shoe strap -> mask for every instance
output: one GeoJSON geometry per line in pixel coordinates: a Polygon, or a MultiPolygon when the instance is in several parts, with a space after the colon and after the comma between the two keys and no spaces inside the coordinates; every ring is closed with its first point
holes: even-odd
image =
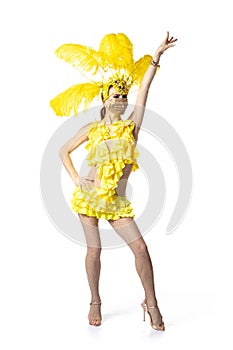
{"type": "Polygon", "coordinates": [[[147,304],[148,303],[144,301],[143,303],[146,308],[151,309],[157,308],[159,306],[157,304],[152,306],[148,306],[147,304]]]}
{"type": "Polygon", "coordinates": [[[92,301],[90,304],[91,305],[101,305],[101,301],[99,302],[92,301]]]}

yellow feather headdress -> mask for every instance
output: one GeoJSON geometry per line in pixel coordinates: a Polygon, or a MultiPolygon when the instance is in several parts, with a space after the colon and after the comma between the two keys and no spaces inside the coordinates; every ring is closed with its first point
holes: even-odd
{"type": "Polygon", "coordinates": [[[87,109],[90,103],[102,93],[103,101],[105,101],[108,97],[109,86],[113,85],[118,92],[127,94],[132,86],[136,86],[140,85],[144,74],[149,66],[152,56],[145,55],[135,62],[133,58],[133,45],[127,36],[121,32],[117,34],[108,34],[104,36],[100,43],[98,51],[84,45],[72,44],[65,44],[59,47],[55,52],[58,57],[73,65],[83,73],[91,74],[90,82],[74,85],[59,94],[49,102],[57,116],[66,116],[77,115],[80,105],[84,103],[84,109],[87,109]],[[100,78],[95,81],[92,80],[93,76],[97,76],[99,73],[100,78]]]}

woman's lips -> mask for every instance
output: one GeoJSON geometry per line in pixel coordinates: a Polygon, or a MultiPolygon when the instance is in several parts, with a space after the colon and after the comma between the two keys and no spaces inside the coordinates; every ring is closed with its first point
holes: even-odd
{"type": "Polygon", "coordinates": [[[113,108],[122,110],[123,109],[124,109],[128,106],[126,104],[122,103],[116,103],[112,105],[113,107],[113,108]]]}

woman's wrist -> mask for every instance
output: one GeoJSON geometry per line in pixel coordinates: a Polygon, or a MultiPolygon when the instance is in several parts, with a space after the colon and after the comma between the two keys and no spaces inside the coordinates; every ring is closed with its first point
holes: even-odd
{"type": "Polygon", "coordinates": [[[76,174],[72,176],[72,179],[75,184],[79,179],[79,175],[77,174],[76,176],[76,174]]]}
{"type": "Polygon", "coordinates": [[[153,57],[152,56],[153,61],[159,63],[160,58],[162,54],[162,53],[156,51],[153,57]]]}

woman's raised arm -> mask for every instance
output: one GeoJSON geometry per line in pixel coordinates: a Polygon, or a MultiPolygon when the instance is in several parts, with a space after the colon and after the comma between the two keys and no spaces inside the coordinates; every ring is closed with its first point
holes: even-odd
{"type": "Polygon", "coordinates": [[[169,40],[169,33],[168,31],[166,37],[164,40],[160,45],[156,51],[151,61],[151,63],[148,68],[143,77],[137,97],[134,110],[130,117],[127,119],[131,119],[135,121],[137,129],[138,128],[142,127],[141,126],[144,114],[149,88],[157,70],[161,55],[169,48],[175,46],[174,42],[178,40],[171,37],[169,40]]]}

